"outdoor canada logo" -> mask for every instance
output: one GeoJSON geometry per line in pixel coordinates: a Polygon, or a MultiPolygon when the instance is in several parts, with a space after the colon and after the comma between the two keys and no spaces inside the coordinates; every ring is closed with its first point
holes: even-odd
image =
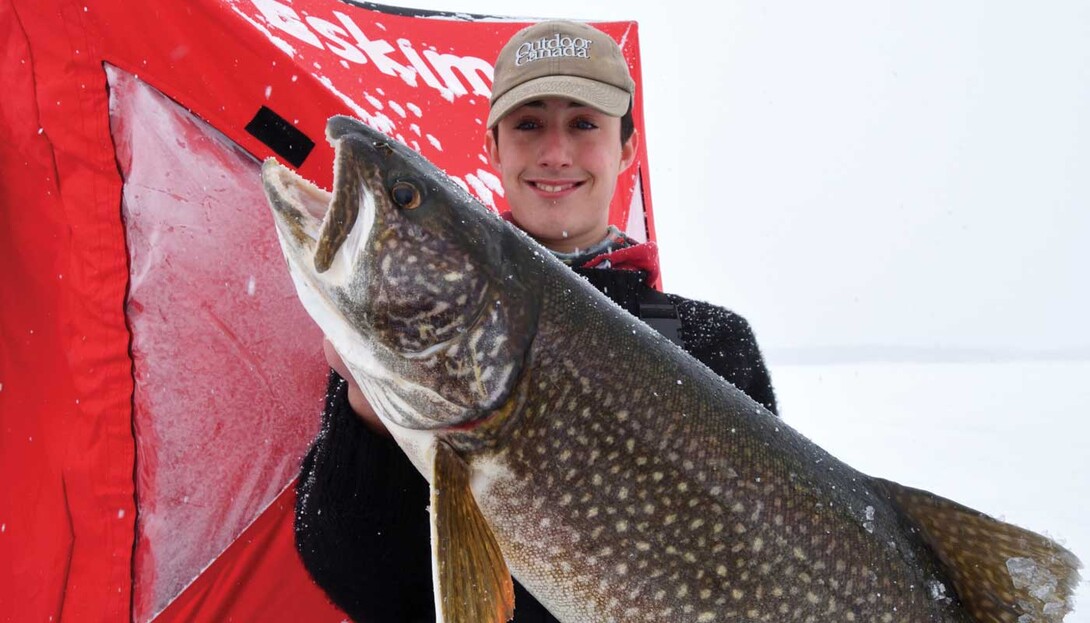
{"type": "Polygon", "coordinates": [[[545,37],[538,40],[524,43],[516,50],[515,66],[520,66],[533,61],[545,58],[566,57],[589,59],[589,53],[592,42],[585,38],[567,36],[558,33],[551,37],[545,37]]]}

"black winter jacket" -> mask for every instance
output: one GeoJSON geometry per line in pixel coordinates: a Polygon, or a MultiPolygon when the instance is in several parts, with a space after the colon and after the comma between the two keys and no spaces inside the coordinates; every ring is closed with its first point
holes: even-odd
{"type": "MultiPolygon", "coordinates": [[[[312,577],[338,607],[357,621],[368,623],[434,622],[427,483],[392,440],[372,433],[353,412],[347,399],[347,382],[331,371],[320,432],[304,460],[297,486],[295,537],[298,552],[312,577]]],[[[594,286],[682,347],[705,365],[775,413],[776,405],[770,379],[754,336],[744,318],[718,306],[661,293],[644,284],[644,273],[608,268],[578,269],[594,286]]],[[[553,622],[557,621],[516,581],[516,623],[553,622]]]]}

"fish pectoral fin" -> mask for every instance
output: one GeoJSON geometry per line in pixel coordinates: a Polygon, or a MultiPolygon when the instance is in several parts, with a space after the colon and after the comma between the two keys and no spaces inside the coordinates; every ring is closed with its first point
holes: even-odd
{"type": "Polygon", "coordinates": [[[995,519],[979,512],[925,491],[903,486],[888,480],[878,479],[887,490],[898,509],[914,523],[926,543],[936,554],[948,573],[955,593],[977,622],[984,623],[1013,621],[1025,615],[1044,623],[1060,623],[1072,606],[1071,598],[1079,579],[1080,562],[1072,553],[1049,538],[995,519]]]}
{"type": "Polygon", "coordinates": [[[469,485],[469,467],[446,442],[439,441],[436,448],[431,496],[431,510],[433,553],[433,571],[437,593],[437,621],[448,623],[500,623],[513,618],[514,604],[513,584],[510,573],[496,539],[475,500],[469,485]]]}

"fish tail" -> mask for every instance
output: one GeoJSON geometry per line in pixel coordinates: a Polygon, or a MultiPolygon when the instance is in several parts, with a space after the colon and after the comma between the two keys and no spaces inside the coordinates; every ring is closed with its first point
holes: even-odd
{"type": "Polygon", "coordinates": [[[1072,553],[1049,538],[1001,521],[931,493],[878,479],[887,490],[895,505],[919,530],[924,541],[935,553],[949,575],[955,593],[973,618],[980,623],[1020,623],[1025,622],[1060,623],[1072,607],[1072,596],[1079,579],[1080,561],[1072,553]]]}

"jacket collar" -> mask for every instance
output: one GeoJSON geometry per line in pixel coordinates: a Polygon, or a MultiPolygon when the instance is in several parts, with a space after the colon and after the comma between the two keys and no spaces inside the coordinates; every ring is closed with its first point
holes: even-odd
{"type": "MultiPolygon", "coordinates": [[[[657,286],[659,277],[659,268],[657,244],[652,241],[641,243],[634,240],[612,225],[603,240],[589,249],[570,253],[551,252],[559,259],[571,267],[610,269],[640,271],[645,273],[644,281],[649,285],[657,286]]],[[[500,216],[505,220],[515,225],[511,211],[504,211],[500,216]]]]}

